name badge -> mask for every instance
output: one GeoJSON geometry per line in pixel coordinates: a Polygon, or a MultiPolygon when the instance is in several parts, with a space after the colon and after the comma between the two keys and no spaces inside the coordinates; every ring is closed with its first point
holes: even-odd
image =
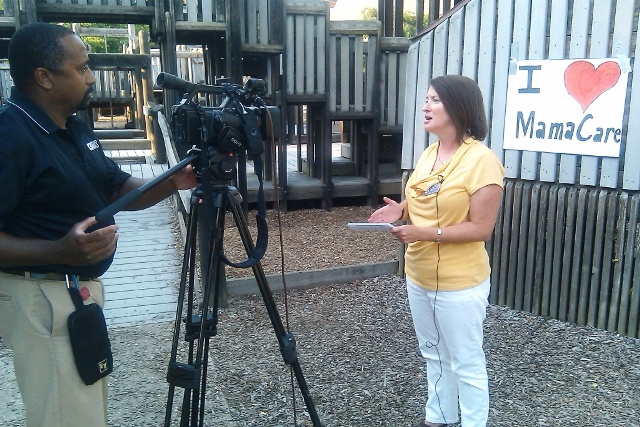
{"type": "Polygon", "coordinates": [[[433,194],[438,192],[441,186],[441,183],[439,182],[430,187],[425,191],[424,191],[423,195],[426,196],[433,194]]]}

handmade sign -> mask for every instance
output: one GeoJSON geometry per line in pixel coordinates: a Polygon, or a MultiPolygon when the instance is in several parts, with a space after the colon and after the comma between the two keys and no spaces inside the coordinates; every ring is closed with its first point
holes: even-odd
{"type": "Polygon", "coordinates": [[[503,147],[507,149],[611,157],[619,157],[629,68],[629,59],[574,59],[570,60],[535,60],[517,61],[509,74],[503,147]]]}

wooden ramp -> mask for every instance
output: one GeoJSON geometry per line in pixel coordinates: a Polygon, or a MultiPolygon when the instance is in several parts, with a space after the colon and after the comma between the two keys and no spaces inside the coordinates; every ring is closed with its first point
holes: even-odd
{"type": "MultiPolygon", "coordinates": [[[[179,239],[179,233],[175,232],[173,223],[174,213],[168,201],[164,201],[152,207],[141,211],[124,211],[116,214],[116,222],[120,225],[118,247],[114,262],[108,271],[102,278],[105,285],[106,302],[104,312],[109,327],[119,327],[174,320],[175,318],[177,295],[182,260],[179,239]]],[[[167,169],[166,165],[134,164],[122,164],[120,168],[137,177],[152,178],[159,175],[167,169]]]]}
{"type": "MultiPolygon", "coordinates": [[[[175,213],[170,201],[164,201],[143,211],[120,212],[115,216],[120,228],[118,246],[114,262],[102,278],[105,284],[106,302],[104,311],[109,327],[128,326],[175,320],[182,259],[182,252],[180,246],[181,234],[174,223],[175,213]]],[[[167,165],[152,164],[153,157],[149,149],[118,149],[112,147],[104,152],[119,163],[121,168],[136,177],[153,178],[167,170],[167,165]]],[[[297,171],[296,156],[287,156],[289,191],[291,198],[308,199],[310,192],[316,191],[319,198],[322,194],[321,181],[297,171]]],[[[352,279],[380,274],[389,274],[397,271],[397,262],[382,266],[383,272],[357,267],[355,272],[342,272],[352,279]]],[[[335,176],[336,195],[340,195],[343,187],[366,186],[366,179],[361,177],[335,176]]],[[[249,197],[257,191],[258,183],[253,172],[253,165],[251,161],[247,165],[249,197]]],[[[306,286],[319,279],[310,273],[306,273],[297,279],[306,286]]],[[[255,283],[244,283],[237,288],[247,293],[256,293],[255,283]]],[[[333,144],[332,153],[334,158],[340,159],[340,144],[333,144]]],[[[265,194],[274,191],[272,182],[266,182],[265,194]]],[[[271,278],[274,288],[278,288],[278,278],[271,278]]],[[[288,146],[290,153],[295,153],[296,145],[288,146]]],[[[338,277],[338,272],[322,273],[338,277]]]]}

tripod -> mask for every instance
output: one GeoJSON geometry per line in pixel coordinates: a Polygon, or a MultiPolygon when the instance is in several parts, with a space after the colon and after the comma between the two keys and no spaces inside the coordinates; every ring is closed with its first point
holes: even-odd
{"type": "MultiPolygon", "coordinates": [[[[202,185],[192,192],[188,219],[187,234],[180,283],[171,354],[167,376],[169,388],[164,427],[170,427],[173,401],[176,387],[184,388],[184,393],[180,427],[203,426],[209,343],[211,337],[217,335],[217,329],[220,285],[225,279],[223,262],[227,262],[223,255],[223,242],[226,212],[230,211],[246,252],[250,257],[255,249],[241,209],[242,197],[237,189],[225,183],[213,182],[204,189],[202,185]],[[194,304],[194,286],[198,222],[201,208],[206,207],[210,204],[204,223],[209,230],[209,245],[203,253],[209,256],[202,270],[203,278],[203,299],[199,312],[194,304]],[[181,326],[184,321],[185,327],[185,339],[188,343],[188,362],[184,363],[177,361],[178,344],[181,326]],[[186,314],[182,314],[185,307],[186,296],[186,314]]],[[[293,335],[284,328],[261,265],[258,259],[252,266],[253,272],[278,341],[283,359],[293,370],[309,414],[314,426],[321,426],[320,421],[297,358],[296,345],[293,335]]]]}

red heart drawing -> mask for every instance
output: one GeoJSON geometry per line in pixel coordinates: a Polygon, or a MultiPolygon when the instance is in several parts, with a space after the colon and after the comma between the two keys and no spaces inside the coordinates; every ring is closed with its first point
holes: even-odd
{"type": "Polygon", "coordinates": [[[594,101],[603,93],[615,86],[621,74],[621,70],[619,64],[614,61],[609,61],[601,63],[596,69],[592,63],[586,61],[575,61],[566,68],[564,76],[565,86],[569,94],[581,105],[583,113],[589,106],[594,101]]]}

